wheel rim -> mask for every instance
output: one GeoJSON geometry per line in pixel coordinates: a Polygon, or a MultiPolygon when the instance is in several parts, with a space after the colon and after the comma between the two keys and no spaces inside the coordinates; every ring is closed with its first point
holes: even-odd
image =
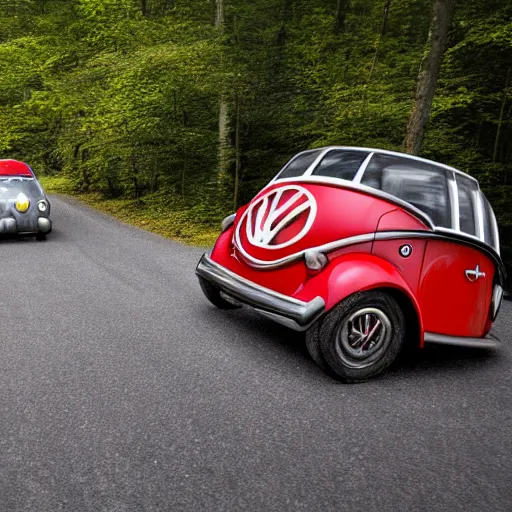
{"type": "Polygon", "coordinates": [[[387,315],[380,309],[373,307],[367,307],[354,312],[347,318],[342,323],[338,330],[336,338],[336,350],[339,356],[345,365],[354,368],[364,368],[370,365],[379,359],[386,351],[389,346],[392,336],[392,327],[391,322],[387,315]]]}

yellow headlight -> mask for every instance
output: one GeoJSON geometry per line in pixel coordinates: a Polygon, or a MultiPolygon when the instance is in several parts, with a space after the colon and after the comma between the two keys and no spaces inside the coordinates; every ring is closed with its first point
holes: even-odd
{"type": "Polygon", "coordinates": [[[30,205],[30,202],[28,198],[25,194],[21,193],[17,196],[17,197],[15,205],[16,209],[21,213],[23,213],[27,211],[30,205]]]}

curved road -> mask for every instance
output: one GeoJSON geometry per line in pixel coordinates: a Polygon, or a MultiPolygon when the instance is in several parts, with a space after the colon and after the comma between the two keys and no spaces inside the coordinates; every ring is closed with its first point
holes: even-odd
{"type": "Polygon", "coordinates": [[[203,297],[193,271],[202,249],[183,246],[118,222],[73,201],[54,197],[52,202],[55,230],[45,244],[31,239],[1,242],[2,269],[0,371],[0,511],[224,511],[242,510],[271,511],[512,511],[512,303],[505,303],[496,326],[505,346],[496,354],[458,349],[430,348],[417,360],[398,364],[382,378],[360,385],[343,385],[329,378],[307,357],[301,337],[248,311],[222,312],[211,307],[203,297]]]}

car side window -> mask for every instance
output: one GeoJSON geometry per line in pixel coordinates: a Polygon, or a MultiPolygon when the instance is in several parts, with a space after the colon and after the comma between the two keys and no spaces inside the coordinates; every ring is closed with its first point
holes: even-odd
{"type": "Polygon", "coordinates": [[[280,173],[277,177],[277,179],[281,179],[302,176],[305,172],[318,156],[321,152],[318,150],[314,150],[312,151],[308,151],[300,154],[290,161],[280,173]]]}
{"type": "Polygon", "coordinates": [[[359,151],[337,150],[331,150],[322,159],[320,163],[315,168],[312,175],[317,176],[322,176],[347,180],[352,181],[362,163],[369,154],[369,152],[359,151]]]}
{"type": "Polygon", "coordinates": [[[478,189],[476,182],[459,174],[456,174],[456,180],[458,192],[460,226],[460,230],[468,234],[475,236],[477,236],[475,218],[476,218],[475,211],[475,205],[474,194],[478,189]]]}
{"type": "Polygon", "coordinates": [[[448,228],[452,228],[451,209],[446,172],[442,169],[430,164],[410,159],[387,155],[376,154],[372,159],[362,178],[361,183],[392,195],[411,204],[429,216],[435,225],[448,228]]]}

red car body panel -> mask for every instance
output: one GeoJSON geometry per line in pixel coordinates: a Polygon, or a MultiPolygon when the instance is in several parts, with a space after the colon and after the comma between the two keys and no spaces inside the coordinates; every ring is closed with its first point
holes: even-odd
{"type": "MultiPolygon", "coordinates": [[[[449,335],[481,337],[486,334],[492,290],[492,279],[474,285],[465,278],[464,271],[478,264],[488,276],[493,276],[494,263],[480,251],[454,242],[445,242],[407,237],[406,232],[412,231],[429,233],[429,229],[419,220],[403,209],[371,196],[350,190],[337,189],[334,194],[331,186],[299,184],[313,193],[319,207],[315,222],[309,233],[296,244],[274,251],[251,246],[244,232],[247,221],[247,205],[239,210],[234,226],[222,234],[217,241],[211,255],[212,259],[236,274],[271,290],[305,301],[311,300],[318,296],[324,298],[327,311],[355,292],[380,288],[396,288],[407,296],[417,313],[422,335],[424,331],[449,335]],[[251,256],[262,261],[283,258],[313,247],[363,234],[405,231],[404,237],[391,240],[377,240],[338,249],[329,254],[329,264],[317,275],[308,271],[302,258],[277,268],[255,268],[248,263],[235,242],[235,231],[240,227],[242,248],[251,256]],[[405,243],[412,247],[411,255],[405,259],[398,251],[405,243]],[[338,218],[344,222],[333,222],[338,218]]],[[[298,229],[281,232],[281,241],[294,237],[298,229]]],[[[280,186],[277,184],[263,190],[254,201],[280,186]]],[[[299,219],[294,225],[303,225],[304,219],[299,219]]]]}
{"type": "MultiPolygon", "coordinates": [[[[370,234],[374,232],[381,217],[396,208],[387,202],[355,191],[341,188],[335,189],[328,185],[290,182],[285,185],[292,187],[299,186],[311,193],[316,201],[316,215],[313,224],[305,236],[293,244],[280,248],[296,236],[304,226],[306,222],[304,214],[279,232],[275,239],[277,248],[261,248],[250,243],[247,238],[247,224],[250,220],[246,210],[238,217],[235,228],[235,238],[239,229],[238,249],[247,253],[242,255],[247,259],[251,258],[263,262],[272,262],[314,247],[318,247],[337,240],[342,240],[362,234],[370,234]]],[[[256,203],[273,191],[284,185],[277,183],[266,188],[253,200],[252,204],[256,203]]],[[[254,225],[255,220],[253,215],[252,221],[254,225]]]]}
{"type": "Polygon", "coordinates": [[[430,240],[427,244],[421,275],[418,296],[418,301],[423,312],[425,329],[429,332],[446,334],[454,336],[483,337],[486,333],[486,325],[489,318],[493,279],[495,270],[493,262],[480,251],[463,245],[434,240],[430,240]],[[469,268],[476,268],[477,264],[486,275],[487,279],[483,279],[471,283],[465,276],[465,270],[469,268]]]}
{"type": "Polygon", "coordinates": [[[391,264],[402,277],[405,282],[412,295],[415,297],[418,291],[425,249],[427,242],[425,240],[404,238],[393,240],[378,240],[373,243],[372,254],[391,264]],[[410,245],[412,249],[411,255],[406,258],[400,256],[399,249],[406,244],[410,245]]]}
{"type": "Polygon", "coordinates": [[[303,285],[307,278],[307,270],[303,261],[297,261],[277,269],[267,270],[256,269],[244,263],[242,258],[234,248],[232,241],[233,233],[233,228],[230,228],[219,237],[211,254],[212,259],[234,273],[250,281],[255,282],[264,287],[289,296],[294,296],[303,285]]]}
{"type": "Polygon", "coordinates": [[[375,255],[361,252],[353,252],[339,257],[329,262],[328,266],[315,276],[310,277],[295,297],[304,301],[311,301],[317,296],[323,297],[326,303],[326,311],[328,311],[349,296],[356,292],[379,288],[393,288],[399,290],[409,298],[417,311],[421,321],[420,311],[414,295],[406,280],[396,267],[387,261],[375,255]]]}

